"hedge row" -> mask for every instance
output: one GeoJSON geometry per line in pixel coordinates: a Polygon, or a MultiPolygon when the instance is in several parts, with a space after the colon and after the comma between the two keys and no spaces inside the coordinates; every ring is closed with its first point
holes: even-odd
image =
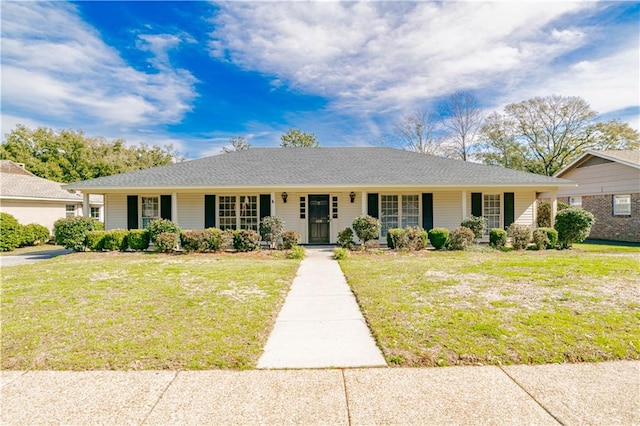
{"type": "Polygon", "coordinates": [[[7,213],[2,212],[0,215],[0,251],[12,251],[19,247],[39,245],[47,243],[51,237],[49,229],[42,225],[34,223],[24,225],[20,224],[15,217],[7,213]]]}

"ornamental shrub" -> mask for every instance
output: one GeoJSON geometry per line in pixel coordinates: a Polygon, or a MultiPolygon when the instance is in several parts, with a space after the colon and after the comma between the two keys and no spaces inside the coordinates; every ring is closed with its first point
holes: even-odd
{"type": "Polygon", "coordinates": [[[426,248],[428,239],[427,232],[422,228],[418,226],[414,227],[405,227],[407,242],[407,247],[409,250],[418,251],[426,248]]]}
{"type": "MultiPolygon", "coordinates": [[[[203,231],[207,248],[203,251],[219,251],[226,248],[226,246],[224,243],[224,232],[217,228],[208,228],[203,231]]],[[[183,243],[183,248],[185,248],[183,243]]]]}
{"type": "Polygon", "coordinates": [[[283,232],[282,237],[282,245],[284,249],[288,250],[298,246],[301,240],[301,236],[298,232],[294,230],[283,232]]]}
{"type": "Polygon", "coordinates": [[[233,246],[237,251],[242,252],[257,251],[260,247],[260,236],[257,231],[249,230],[236,230],[233,234],[233,246]]]}
{"type": "Polygon", "coordinates": [[[576,208],[569,208],[562,211],[557,214],[554,227],[558,233],[558,243],[561,249],[565,249],[571,247],[572,243],[578,243],[584,241],[589,235],[592,226],[595,221],[593,214],[584,210],[576,208]]]}
{"type": "Polygon", "coordinates": [[[42,225],[36,223],[32,223],[22,227],[21,246],[28,246],[41,245],[46,243],[50,238],[50,233],[49,229],[42,225]]]}
{"type": "Polygon", "coordinates": [[[556,247],[558,239],[558,233],[555,229],[551,228],[538,228],[533,231],[532,238],[533,242],[538,250],[550,249],[556,247]]]}
{"type": "Polygon", "coordinates": [[[163,232],[155,236],[155,252],[167,253],[175,250],[178,244],[179,240],[179,236],[177,233],[169,232],[163,232]]]}
{"type": "Polygon", "coordinates": [[[490,246],[496,249],[501,249],[506,246],[508,234],[505,230],[498,228],[491,229],[489,234],[490,246]]]}
{"type": "Polygon", "coordinates": [[[270,249],[276,248],[279,240],[284,230],[285,223],[283,219],[279,217],[275,216],[267,216],[262,219],[259,227],[260,233],[262,240],[269,242],[270,249]]]}
{"type": "Polygon", "coordinates": [[[130,229],[127,238],[127,245],[129,249],[133,250],[140,251],[148,249],[150,242],[150,236],[147,230],[143,229],[130,229]]]}
{"type": "Polygon", "coordinates": [[[122,229],[114,229],[106,232],[103,241],[103,249],[110,251],[126,251],[127,247],[127,239],[129,231],[122,229]]]}
{"type": "Polygon", "coordinates": [[[338,232],[337,242],[338,246],[347,249],[351,249],[355,244],[353,240],[354,234],[352,229],[348,227],[343,229],[338,232]]]}
{"type": "Polygon", "coordinates": [[[380,233],[381,228],[381,224],[379,219],[373,217],[368,215],[363,215],[355,218],[351,226],[362,243],[362,247],[366,249],[366,243],[370,240],[377,239],[380,233]]]}
{"type": "MultiPolygon", "coordinates": [[[[551,202],[539,202],[537,208],[537,227],[550,227],[551,221],[551,202]]],[[[569,204],[563,202],[557,201],[557,213],[570,207],[569,204]]]]}
{"type": "Polygon", "coordinates": [[[531,230],[528,226],[515,223],[512,223],[507,230],[508,237],[511,238],[511,242],[513,249],[518,250],[525,249],[529,243],[531,239],[531,230]]]}
{"type": "Polygon", "coordinates": [[[474,232],[470,229],[462,226],[455,229],[451,232],[449,241],[448,248],[452,250],[463,250],[469,246],[473,245],[475,237],[474,232]]]}
{"type": "Polygon", "coordinates": [[[88,231],[85,241],[86,248],[92,251],[101,251],[104,246],[104,239],[107,231],[101,230],[95,231],[88,231]]]}
{"type": "Polygon", "coordinates": [[[394,250],[401,250],[407,248],[408,243],[407,232],[405,229],[397,228],[387,229],[387,248],[394,250]]]}
{"type": "Polygon", "coordinates": [[[292,259],[303,259],[305,256],[306,252],[305,248],[301,246],[295,245],[289,251],[287,255],[287,258],[292,259]]]}
{"type": "Polygon", "coordinates": [[[177,224],[167,219],[155,219],[150,221],[147,228],[151,242],[155,242],[156,236],[162,233],[175,233],[178,237],[181,231],[177,224]]]}
{"type": "Polygon", "coordinates": [[[184,251],[188,253],[191,252],[205,252],[210,250],[210,234],[202,230],[187,230],[181,232],[180,236],[181,246],[184,251]]]}
{"type": "Polygon", "coordinates": [[[472,216],[462,221],[461,226],[466,228],[471,229],[474,234],[475,239],[480,239],[484,234],[487,228],[487,222],[485,218],[481,217],[472,216]]]}
{"type": "Polygon", "coordinates": [[[12,251],[19,246],[22,241],[22,227],[14,216],[3,212],[0,212],[0,251],[12,251]]]}
{"type": "Polygon", "coordinates": [[[348,252],[347,248],[341,247],[343,248],[335,248],[333,254],[333,258],[336,260],[342,260],[346,259],[349,255],[349,250],[348,252]]]}
{"type": "Polygon", "coordinates": [[[431,244],[435,249],[439,250],[445,248],[449,240],[450,236],[450,231],[445,228],[434,228],[428,231],[428,237],[431,244]]]}
{"type": "Polygon", "coordinates": [[[57,244],[74,251],[81,251],[85,250],[85,242],[88,231],[103,230],[104,228],[103,224],[98,220],[91,218],[79,216],[58,219],[54,224],[54,237],[57,244]]]}

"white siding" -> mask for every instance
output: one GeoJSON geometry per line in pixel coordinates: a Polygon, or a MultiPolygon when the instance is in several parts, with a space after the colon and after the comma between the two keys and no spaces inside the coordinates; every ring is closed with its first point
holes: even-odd
{"type": "Polygon", "coordinates": [[[535,205],[536,195],[535,191],[521,191],[514,193],[514,215],[515,223],[535,227],[535,205]]]}
{"type": "MultiPolygon", "coordinates": [[[[433,192],[433,223],[434,227],[440,227],[449,229],[453,229],[459,226],[462,221],[462,191],[453,191],[449,192],[433,192]]],[[[470,210],[470,201],[467,201],[467,209],[470,210]]],[[[470,192],[468,191],[466,196],[470,197],[470,192]]]]}
{"type": "Polygon", "coordinates": [[[177,199],[178,213],[177,211],[178,224],[181,229],[188,230],[199,230],[204,229],[204,194],[181,193],[177,195],[177,199]]]}
{"type": "Polygon", "coordinates": [[[561,178],[578,182],[579,186],[568,188],[560,188],[557,193],[558,198],[559,197],[623,193],[632,193],[640,191],[640,169],[613,162],[586,167],[579,168],[575,168],[562,175],[561,178]]]}
{"type": "MultiPolygon", "coordinates": [[[[282,218],[285,222],[285,230],[296,230],[301,236],[301,243],[307,243],[307,238],[306,219],[300,219],[300,197],[306,197],[306,193],[287,192],[288,196],[287,203],[284,203],[281,196],[282,192],[275,192],[275,200],[276,204],[275,211],[275,216],[282,218]]],[[[308,215],[308,200],[306,200],[306,211],[308,215]]]]}
{"type": "Polygon", "coordinates": [[[105,205],[104,213],[105,221],[105,230],[116,229],[127,229],[127,194],[106,194],[104,199],[105,205]]]}
{"type": "Polygon", "coordinates": [[[332,200],[333,195],[338,197],[338,219],[332,219],[331,224],[331,242],[336,244],[338,232],[344,228],[351,227],[354,219],[362,214],[361,212],[362,208],[361,193],[356,193],[356,197],[353,204],[351,203],[349,194],[351,193],[349,192],[344,193],[332,193],[330,201],[332,200]]]}

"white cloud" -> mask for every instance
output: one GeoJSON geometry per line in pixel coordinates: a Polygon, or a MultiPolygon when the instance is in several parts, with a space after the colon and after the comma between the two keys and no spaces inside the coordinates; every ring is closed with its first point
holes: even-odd
{"type": "Polygon", "coordinates": [[[195,79],[187,70],[175,70],[170,67],[167,51],[181,43],[180,37],[169,35],[140,35],[141,47],[153,55],[149,62],[155,67],[147,73],[137,70],[125,63],[116,50],[104,43],[96,30],[81,20],[75,7],[67,3],[3,2],[2,9],[2,109],[15,116],[26,115],[33,120],[73,127],[89,127],[97,123],[122,129],[178,122],[191,108],[191,102],[196,95],[194,89],[195,79]]]}

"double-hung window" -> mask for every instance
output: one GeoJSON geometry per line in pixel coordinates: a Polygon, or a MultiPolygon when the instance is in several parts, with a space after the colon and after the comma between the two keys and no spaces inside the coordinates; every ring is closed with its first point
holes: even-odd
{"type": "Polygon", "coordinates": [[[627,215],[631,215],[631,194],[624,194],[620,195],[613,195],[613,215],[621,215],[625,216],[627,215]]]}
{"type": "Polygon", "coordinates": [[[576,196],[578,197],[569,197],[569,204],[571,207],[582,208],[582,197],[580,196],[576,196]]]}
{"type": "Polygon", "coordinates": [[[398,215],[399,211],[398,200],[398,195],[381,195],[381,236],[386,237],[388,230],[398,227],[398,215]]]}
{"type": "Polygon", "coordinates": [[[408,226],[419,226],[420,217],[419,208],[419,196],[415,194],[411,195],[381,195],[381,237],[386,237],[388,230],[395,228],[404,228],[408,226]]]}
{"type": "Polygon", "coordinates": [[[501,211],[500,194],[483,194],[483,216],[487,223],[487,227],[486,232],[488,235],[490,229],[496,228],[500,228],[501,211]]]}
{"type": "Polygon", "coordinates": [[[258,230],[258,223],[259,219],[258,212],[258,197],[255,195],[244,196],[219,196],[219,223],[220,229],[225,230],[229,229],[233,230],[240,229],[258,230]]]}
{"type": "Polygon", "coordinates": [[[219,196],[219,213],[220,229],[225,230],[229,229],[233,230],[237,229],[236,196],[219,196]]]}
{"type": "Polygon", "coordinates": [[[90,207],[90,214],[91,218],[99,220],[100,218],[100,208],[98,207],[90,207]]]}
{"type": "Polygon", "coordinates": [[[142,213],[142,227],[146,229],[149,223],[153,220],[160,218],[159,201],[159,197],[141,197],[142,213]]]}
{"type": "Polygon", "coordinates": [[[68,217],[74,217],[76,214],[76,206],[72,204],[67,204],[65,207],[65,216],[68,217]]]}

